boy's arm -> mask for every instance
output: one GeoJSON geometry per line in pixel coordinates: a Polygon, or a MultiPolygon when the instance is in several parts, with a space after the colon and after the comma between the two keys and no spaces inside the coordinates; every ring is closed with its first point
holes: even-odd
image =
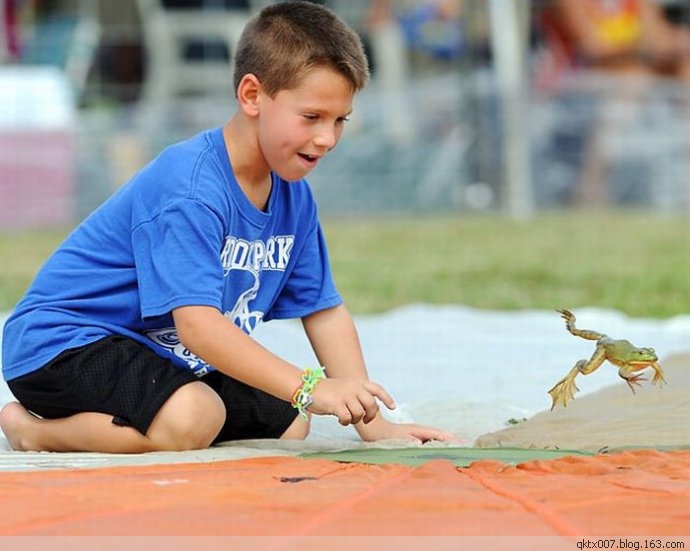
{"type": "Polygon", "coordinates": [[[275,355],[246,334],[216,308],[204,306],[186,306],[173,310],[173,318],[181,343],[191,352],[225,374],[286,401],[290,401],[294,392],[301,382],[301,370],[275,355]]]}
{"type": "MultiPolygon", "coordinates": [[[[302,319],[305,330],[319,362],[325,367],[329,379],[316,386],[314,393],[315,399],[323,383],[339,379],[359,381],[368,379],[366,368],[359,340],[353,320],[345,306],[341,305],[317,312],[302,319]]],[[[363,418],[362,422],[356,423],[355,427],[362,439],[366,441],[371,441],[389,438],[410,438],[423,441],[432,440],[449,440],[455,438],[449,433],[435,429],[412,424],[398,424],[389,422],[379,414],[370,419],[363,418]]],[[[383,400],[384,404],[391,410],[396,406],[391,398],[389,401],[383,400]]]]}
{"type": "MultiPolygon", "coordinates": [[[[188,350],[225,374],[286,401],[291,401],[296,389],[301,385],[302,370],[276,356],[242,331],[216,308],[204,306],[187,306],[174,309],[173,316],[180,341],[188,350]]],[[[383,388],[360,375],[355,375],[349,378],[326,379],[320,382],[312,395],[313,399],[308,411],[317,414],[328,414],[337,416],[341,424],[345,425],[373,419],[377,412],[376,397],[388,404],[392,404],[392,399],[383,388]]]]}

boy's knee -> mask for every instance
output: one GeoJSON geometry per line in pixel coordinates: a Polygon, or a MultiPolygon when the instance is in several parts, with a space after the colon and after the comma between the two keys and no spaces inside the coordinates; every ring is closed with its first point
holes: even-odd
{"type": "Polygon", "coordinates": [[[179,451],[205,448],[209,447],[224,425],[226,417],[226,412],[224,404],[221,399],[212,389],[202,382],[194,382],[179,388],[168,400],[161,409],[152,424],[147,434],[161,449],[179,451]]]}

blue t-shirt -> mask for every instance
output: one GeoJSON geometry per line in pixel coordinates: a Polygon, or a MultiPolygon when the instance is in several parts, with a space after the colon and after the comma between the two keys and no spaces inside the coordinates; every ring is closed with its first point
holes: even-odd
{"type": "Polygon", "coordinates": [[[213,369],[182,346],[173,325],[172,310],[185,305],[203,305],[217,308],[248,334],[261,322],[276,318],[296,318],[340,304],[341,298],[333,282],[326,248],[311,192],[306,181],[287,182],[272,174],[272,188],[266,212],[257,209],[243,193],[233,175],[221,129],[212,129],[168,148],[80,224],[47,261],[5,325],[3,339],[3,375],[7,381],[40,368],[63,351],[115,334],[131,337],[200,376],[213,369]]]}

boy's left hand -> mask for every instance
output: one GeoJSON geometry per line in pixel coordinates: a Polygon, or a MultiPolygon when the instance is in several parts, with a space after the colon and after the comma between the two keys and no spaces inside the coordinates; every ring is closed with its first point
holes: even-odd
{"type": "Polygon", "coordinates": [[[390,422],[379,415],[375,420],[365,426],[360,423],[356,427],[362,439],[366,441],[374,441],[388,439],[406,439],[413,440],[423,443],[434,440],[447,442],[456,441],[459,443],[465,443],[464,439],[443,430],[438,429],[415,424],[405,423],[403,424],[390,422]]]}

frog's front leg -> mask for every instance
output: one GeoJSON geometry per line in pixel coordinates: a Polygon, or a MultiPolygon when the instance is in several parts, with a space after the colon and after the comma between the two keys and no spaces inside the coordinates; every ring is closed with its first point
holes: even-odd
{"type": "MultiPolygon", "coordinates": [[[[633,374],[633,370],[640,369],[639,367],[627,365],[625,365],[619,369],[618,373],[620,377],[624,379],[633,393],[635,395],[635,386],[640,386],[640,381],[646,381],[647,379],[640,374],[633,374]]],[[[649,366],[653,368],[655,372],[652,380],[652,384],[658,384],[660,385],[666,382],[663,376],[663,372],[657,362],[650,362],[649,366]]]]}
{"type": "Polygon", "coordinates": [[[636,393],[635,386],[641,386],[639,382],[648,380],[640,374],[631,373],[627,365],[618,370],[619,376],[624,379],[627,384],[634,395],[636,393]]]}
{"type": "Polygon", "coordinates": [[[552,398],[552,402],[551,411],[560,402],[565,408],[568,401],[574,398],[574,394],[579,390],[575,384],[575,377],[579,374],[588,375],[598,368],[604,361],[606,357],[606,352],[604,346],[598,345],[592,357],[588,360],[579,360],[566,376],[557,383],[548,392],[552,398]]]}
{"type": "Polygon", "coordinates": [[[652,384],[658,384],[660,386],[665,383],[667,384],[664,377],[663,372],[660,365],[656,361],[649,364],[655,371],[654,375],[652,379],[652,384]]]}

